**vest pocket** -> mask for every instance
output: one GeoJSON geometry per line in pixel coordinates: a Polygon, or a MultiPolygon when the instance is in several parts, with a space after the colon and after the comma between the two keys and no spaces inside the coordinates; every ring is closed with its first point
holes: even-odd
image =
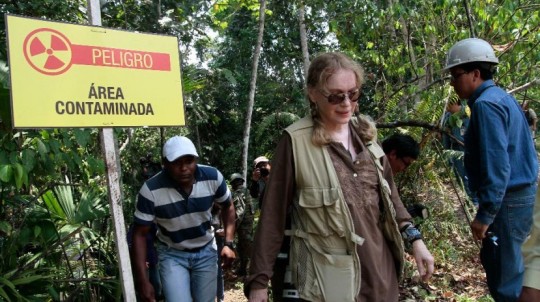
{"type": "Polygon", "coordinates": [[[312,254],[317,282],[324,298],[323,301],[331,302],[351,302],[355,300],[355,280],[353,256],[349,255],[336,255],[322,254],[315,252],[312,254]]]}
{"type": "Polygon", "coordinates": [[[339,196],[338,189],[334,188],[327,189],[313,188],[306,188],[301,191],[299,195],[299,205],[302,212],[301,215],[305,216],[306,219],[302,219],[302,223],[307,233],[314,233],[323,236],[327,236],[335,233],[336,234],[341,237],[345,235],[342,213],[344,213],[344,209],[342,209],[344,203],[339,202],[339,196]]]}

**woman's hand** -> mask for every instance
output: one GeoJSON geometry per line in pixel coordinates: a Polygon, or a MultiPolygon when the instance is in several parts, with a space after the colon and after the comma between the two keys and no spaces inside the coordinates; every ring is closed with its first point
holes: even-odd
{"type": "Polygon", "coordinates": [[[419,274],[424,282],[428,280],[432,275],[434,271],[434,259],[422,240],[417,240],[412,243],[413,249],[413,255],[417,264],[419,274]]]}
{"type": "Polygon", "coordinates": [[[251,302],[267,302],[268,300],[268,292],[267,288],[262,288],[264,289],[252,289],[250,292],[248,301],[251,302]]]}

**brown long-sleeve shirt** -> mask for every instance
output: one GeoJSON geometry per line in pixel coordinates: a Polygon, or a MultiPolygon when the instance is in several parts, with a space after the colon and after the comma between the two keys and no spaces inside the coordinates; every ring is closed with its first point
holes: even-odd
{"type": "MultiPolygon", "coordinates": [[[[361,291],[356,301],[398,301],[398,282],[394,259],[380,227],[379,216],[379,182],[375,165],[369,152],[355,132],[351,130],[357,155],[354,161],[341,143],[332,143],[328,147],[346,201],[353,218],[355,233],[365,239],[364,245],[357,247],[361,265],[361,291]]],[[[282,243],[288,206],[293,202],[296,188],[293,157],[291,140],[288,134],[284,134],[275,151],[273,163],[273,167],[264,197],[262,213],[256,233],[249,277],[245,284],[252,289],[263,288],[268,286],[276,256],[282,243]]],[[[384,176],[390,185],[392,192],[392,199],[396,212],[396,219],[398,223],[410,220],[410,216],[400,200],[393,180],[391,168],[387,160],[383,157],[384,176]]]]}

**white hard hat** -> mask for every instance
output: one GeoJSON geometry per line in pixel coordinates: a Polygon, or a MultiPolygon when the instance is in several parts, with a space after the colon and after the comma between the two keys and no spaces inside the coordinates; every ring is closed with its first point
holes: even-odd
{"type": "Polygon", "coordinates": [[[448,52],[444,69],[446,71],[453,67],[472,62],[483,62],[495,64],[499,64],[499,61],[495,54],[491,45],[484,40],[476,38],[469,38],[460,41],[453,45],[448,52]]]}

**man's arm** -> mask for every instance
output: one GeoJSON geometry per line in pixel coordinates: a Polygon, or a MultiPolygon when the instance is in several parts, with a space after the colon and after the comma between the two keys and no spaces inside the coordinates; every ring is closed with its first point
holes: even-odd
{"type": "MultiPolygon", "coordinates": [[[[236,215],[234,205],[230,197],[229,197],[228,201],[222,204],[221,215],[222,221],[224,226],[225,234],[225,242],[233,242],[235,233],[235,217],[236,215]]],[[[225,245],[221,252],[221,256],[223,260],[225,268],[229,267],[235,259],[235,253],[232,249],[225,245]]]]}
{"type": "Polygon", "coordinates": [[[478,188],[479,208],[475,218],[475,225],[473,225],[473,233],[476,231],[475,237],[482,240],[485,236],[484,232],[493,221],[499,210],[509,182],[511,169],[508,151],[508,127],[506,124],[508,117],[504,109],[499,104],[483,101],[478,101],[474,104],[471,119],[476,126],[477,137],[479,138],[477,145],[479,158],[479,162],[477,166],[479,170],[479,179],[476,181],[481,184],[478,188]]]}
{"type": "Polygon", "coordinates": [[[134,271],[134,276],[136,287],[138,290],[140,297],[143,301],[155,301],[154,289],[147,277],[147,266],[146,262],[147,256],[147,249],[146,236],[151,230],[151,225],[139,225],[135,224],[133,230],[133,245],[131,251],[132,266],[134,271]]]}

